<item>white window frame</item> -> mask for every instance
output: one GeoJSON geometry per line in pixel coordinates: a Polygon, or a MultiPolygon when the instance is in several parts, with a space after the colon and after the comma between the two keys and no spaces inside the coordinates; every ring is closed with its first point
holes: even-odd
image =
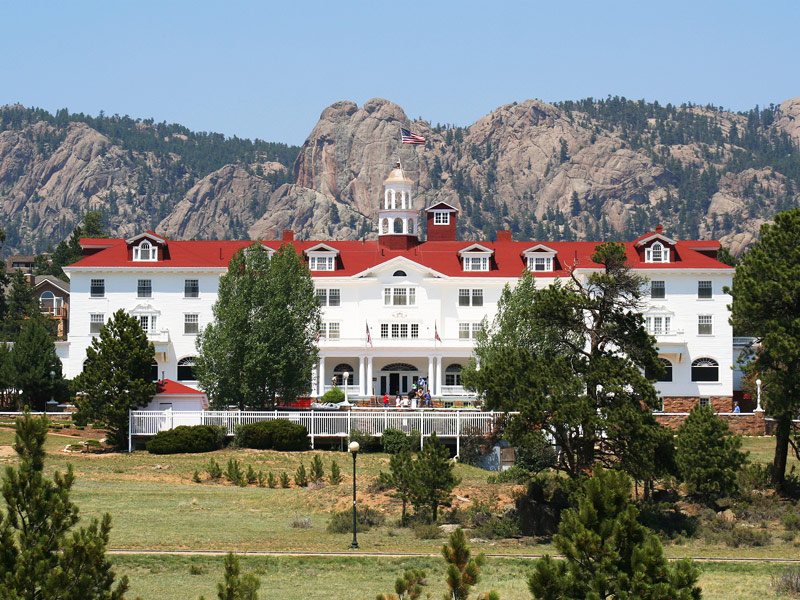
{"type": "Polygon", "coordinates": [[[553,256],[540,253],[536,253],[528,256],[528,270],[531,272],[552,272],[554,269],[553,264],[554,266],[553,256]]]}
{"type": "Polygon", "coordinates": [[[154,262],[158,260],[158,247],[147,239],[141,241],[138,245],[133,247],[133,260],[137,262],[154,262]]]}
{"type": "Polygon", "coordinates": [[[199,298],[199,279],[184,279],[184,298],[199,298]],[[195,282],[194,290],[190,290],[189,282],[195,282]]]}
{"type": "Polygon", "coordinates": [[[670,335],[672,332],[672,314],[651,314],[645,316],[645,327],[648,333],[655,336],[660,335],[670,335]]]}
{"type": "Polygon", "coordinates": [[[309,255],[309,271],[335,271],[336,256],[332,253],[327,252],[325,253],[315,253],[309,255]]]}
{"type": "Polygon", "coordinates": [[[143,329],[147,333],[153,333],[157,331],[158,314],[150,313],[141,313],[135,315],[143,329]]]}
{"type": "Polygon", "coordinates": [[[666,286],[664,280],[651,280],[651,284],[650,297],[654,299],[665,299],[666,295],[666,286]],[[661,292],[661,295],[656,295],[653,293],[656,288],[659,288],[661,292]],[[659,286],[655,284],[661,284],[659,286]]]}
{"type": "Polygon", "coordinates": [[[403,306],[408,307],[416,306],[416,286],[393,286],[384,288],[384,306],[391,307],[403,306]]]}
{"type": "Polygon", "coordinates": [[[184,313],[184,335],[195,335],[199,334],[200,327],[199,324],[199,313],[184,313]],[[194,328],[194,331],[189,330],[194,328]]]}
{"type": "Polygon", "coordinates": [[[463,256],[463,270],[469,272],[485,272],[489,271],[490,262],[488,253],[465,253],[463,256]]]}
{"type": "Polygon", "coordinates": [[[670,263],[670,249],[661,242],[657,241],[645,249],[645,262],[650,263],[670,263]]]}
{"type": "Polygon", "coordinates": [[[91,336],[99,335],[100,331],[105,324],[105,315],[102,313],[90,313],[90,317],[89,321],[90,323],[89,332],[91,336]]]}
{"type": "Polygon", "coordinates": [[[450,225],[450,211],[433,211],[433,225],[450,225]]]}
{"type": "Polygon", "coordinates": [[[152,298],[152,279],[137,279],[137,298],[152,298]]]}
{"type": "Polygon", "coordinates": [[[459,288],[459,295],[458,306],[466,307],[470,306],[477,307],[482,307],[484,303],[484,299],[483,288],[459,288]]]}
{"type": "Polygon", "coordinates": [[[699,280],[698,283],[697,299],[713,299],[713,286],[712,281],[708,280],[699,280]]]}
{"type": "Polygon", "coordinates": [[[702,315],[698,315],[697,324],[698,322],[698,336],[709,336],[713,335],[713,315],[704,314],[702,315]]]}
{"type": "Polygon", "coordinates": [[[90,298],[105,298],[105,279],[99,278],[94,278],[90,280],[90,298]],[[99,287],[100,289],[99,294],[94,291],[99,287]]]}

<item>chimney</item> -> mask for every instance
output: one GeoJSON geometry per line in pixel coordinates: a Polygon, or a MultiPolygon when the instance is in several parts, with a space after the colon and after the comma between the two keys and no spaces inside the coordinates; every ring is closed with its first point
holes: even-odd
{"type": "Polygon", "coordinates": [[[664,233],[663,232],[663,227],[661,224],[657,224],[655,228],[655,233],[660,234],[664,233]]]}
{"type": "Polygon", "coordinates": [[[504,230],[497,230],[497,242],[512,242],[512,232],[509,230],[502,229],[504,230]]]}
{"type": "Polygon", "coordinates": [[[290,229],[285,229],[282,233],[282,241],[286,242],[290,242],[294,241],[294,231],[290,229]]]}

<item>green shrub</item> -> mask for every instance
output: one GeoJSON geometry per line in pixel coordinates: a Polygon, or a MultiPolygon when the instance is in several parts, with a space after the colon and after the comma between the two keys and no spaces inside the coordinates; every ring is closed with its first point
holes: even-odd
{"type": "Polygon", "coordinates": [[[331,464],[330,472],[329,481],[332,485],[337,485],[341,483],[343,478],[342,477],[341,471],[337,461],[334,459],[331,464]]]}
{"type": "Polygon", "coordinates": [[[772,488],[772,472],[773,464],[765,465],[758,463],[752,463],[744,466],[737,474],[737,482],[739,489],[743,492],[748,492],[754,490],[767,490],[772,488]]]}
{"type": "Polygon", "coordinates": [[[206,573],[206,569],[203,566],[195,564],[191,564],[189,568],[189,573],[192,575],[201,575],[206,573]]]}
{"type": "MultiPolygon", "coordinates": [[[[384,524],[385,518],[382,514],[371,508],[366,507],[362,509],[358,509],[356,519],[358,532],[367,531],[373,527],[378,527],[384,524]]],[[[352,509],[348,509],[332,514],[331,520],[326,528],[329,533],[351,533],[353,526],[353,516],[352,509]]]]}
{"type": "Polygon", "coordinates": [[[102,448],[102,445],[99,440],[93,439],[89,439],[85,442],[87,446],[87,447],[97,449],[102,448]]]}
{"type": "Polygon", "coordinates": [[[796,566],[786,568],[778,574],[772,575],[771,586],[777,595],[795,597],[800,595],[800,567],[796,566]]]}
{"type": "Polygon", "coordinates": [[[771,541],[771,536],[769,532],[751,527],[739,525],[718,519],[714,519],[703,527],[702,532],[702,536],[707,543],[718,544],[724,544],[730,547],[737,548],[742,546],[747,547],[767,546],[771,541]]]}
{"type": "Polygon", "coordinates": [[[785,528],[789,531],[800,531],[800,517],[795,511],[791,510],[782,515],[782,521],[785,528]]]}
{"type": "Polygon", "coordinates": [[[474,426],[466,426],[461,432],[460,439],[459,462],[473,466],[477,466],[481,457],[489,451],[489,441],[486,435],[482,431],[480,427],[474,426]]]}
{"type": "Polygon", "coordinates": [[[197,483],[201,483],[201,480],[200,475],[198,470],[195,470],[192,477],[193,482],[197,483]]]}
{"type": "Polygon", "coordinates": [[[325,403],[333,403],[337,404],[343,402],[345,398],[344,391],[337,387],[335,387],[328,391],[321,397],[321,401],[325,403]]]}
{"type": "Polygon", "coordinates": [[[376,451],[379,447],[379,440],[368,433],[357,429],[355,429],[350,431],[348,443],[355,441],[360,445],[360,452],[367,452],[376,451]]]}
{"type": "Polygon", "coordinates": [[[315,483],[321,482],[324,478],[324,468],[321,457],[319,455],[315,455],[312,459],[310,467],[310,480],[315,483]]]}
{"type": "Polygon", "coordinates": [[[286,419],[269,420],[243,425],[236,429],[235,442],[240,447],[258,449],[272,449],[282,451],[300,451],[308,449],[310,445],[307,429],[303,425],[292,423],[286,419]]]}
{"type": "Polygon", "coordinates": [[[245,477],[248,484],[252,484],[257,482],[258,476],[252,465],[248,465],[247,471],[245,477]]]}
{"type": "Polygon", "coordinates": [[[414,536],[418,539],[437,539],[442,536],[442,532],[440,528],[437,524],[431,523],[420,522],[414,525],[413,530],[414,536]]]}
{"type": "Polygon", "coordinates": [[[257,485],[262,488],[265,487],[266,482],[267,480],[266,476],[262,470],[259,470],[257,474],[257,485]]]}
{"type": "Polygon", "coordinates": [[[474,530],[474,537],[489,539],[499,539],[518,538],[522,535],[518,517],[512,514],[508,514],[500,516],[493,515],[474,530]]]}
{"type": "Polygon", "coordinates": [[[148,452],[160,455],[166,454],[211,452],[222,448],[224,443],[226,430],[222,427],[209,425],[197,425],[195,426],[179,426],[173,429],[162,431],[155,435],[146,445],[148,452]]]}
{"type": "Polygon", "coordinates": [[[421,432],[418,430],[412,430],[409,436],[411,447],[412,452],[419,451],[421,446],[421,432]]]}
{"type": "Polygon", "coordinates": [[[212,480],[221,478],[223,473],[220,465],[212,458],[205,468],[212,480]]]}
{"type": "Polygon", "coordinates": [[[241,487],[243,487],[247,485],[244,472],[241,467],[240,462],[236,459],[232,458],[229,459],[225,473],[226,478],[232,483],[241,487]]]}
{"type": "Polygon", "coordinates": [[[411,439],[403,431],[391,428],[386,428],[379,440],[384,452],[391,454],[396,454],[404,450],[411,450],[411,439]]]}
{"type": "Polygon", "coordinates": [[[278,480],[271,471],[270,471],[267,476],[267,486],[271,489],[275,489],[278,485],[278,480]]]}
{"type": "Polygon", "coordinates": [[[301,463],[297,469],[294,477],[295,483],[298,487],[306,487],[308,484],[308,478],[306,470],[304,465],[301,461],[301,463]]]}
{"type": "Polygon", "coordinates": [[[290,486],[290,480],[288,474],[284,471],[282,471],[280,477],[280,482],[281,488],[289,488],[290,486]]]}

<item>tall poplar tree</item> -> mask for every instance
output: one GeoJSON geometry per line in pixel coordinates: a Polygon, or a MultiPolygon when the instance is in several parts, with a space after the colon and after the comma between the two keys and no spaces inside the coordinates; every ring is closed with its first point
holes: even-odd
{"type": "Polygon", "coordinates": [[[762,225],[759,239],[742,258],[736,268],[731,293],[733,300],[731,307],[731,323],[738,335],[751,335],[758,338],[748,357],[754,360],[745,370],[757,374],[763,382],[764,395],[762,405],[768,415],[776,420],[773,482],[778,489],[783,489],[790,442],[796,455],[800,456],[797,443],[793,438],[793,419],[800,406],[800,278],[800,207],[777,214],[773,223],[762,225]]]}
{"type": "Polygon", "coordinates": [[[317,360],[316,336],[320,326],[320,307],[315,295],[314,285],[307,265],[291,244],[281,246],[272,256],[262,244],[256,243],[236,253],[230,262],[228,272],[220,278],[218,299],[213,308],[214,320],[198,337],[197,344],[199,351],[196,368],[199,384],[208,395],[212,407],[221,408],[234,405],[242,409],[273,407],[279,400],[286,403],[308,391],[312,369],[317,360]]]}

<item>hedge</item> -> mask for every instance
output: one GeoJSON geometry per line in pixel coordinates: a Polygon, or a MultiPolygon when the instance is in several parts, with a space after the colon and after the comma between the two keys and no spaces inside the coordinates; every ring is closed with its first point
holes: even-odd
{"type": "Polygon", "coordinates": [[[179,426],[172,429],[159,432],[146,444],[147,451],[154,454],[198,453],[214,451],[223,447],[225,442],[227,431],[224,427],[208,425],[198,425],[194,426],[179,426]]]}
{"type": "Polygon", "coordinates": [[[293,423],[284,419],[277,420],[263,421],[243,425],[237,428],[235,437],[238,445],[243,448],[264,449],[272,449],[282,451],[297,451],[310,449],[310,441],[308,437],[308,432],[305,426],[293,423]]]}

